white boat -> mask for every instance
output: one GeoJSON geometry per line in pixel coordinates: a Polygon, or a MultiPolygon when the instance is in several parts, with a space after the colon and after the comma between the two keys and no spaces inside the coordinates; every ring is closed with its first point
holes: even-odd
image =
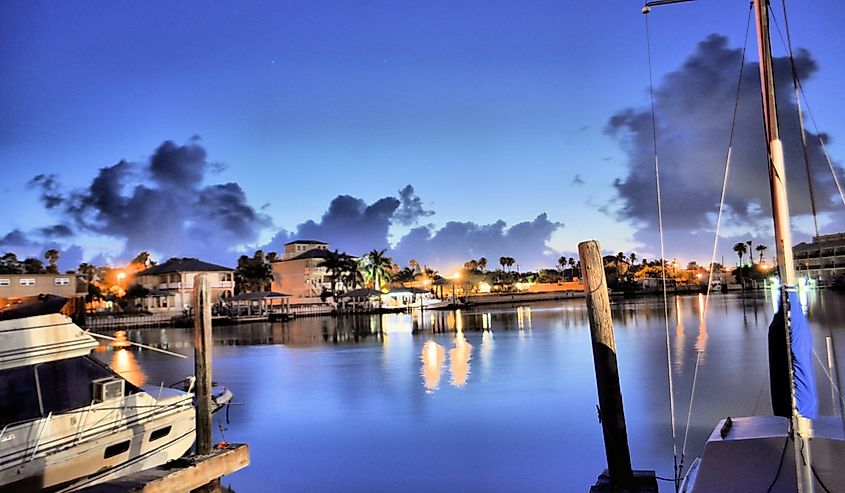
{"type": "MultiPolygon", "coordinates": [[[[705,445],[702,457],[696,458],[677,490],[692,493],[715,492],[784,492],[843,491],[845,484],[845,431],[841,417],[817,417],[810,328],[801,312],[794,267],[782,147],[779,134],[769,35],[768,0],[754,0],[760,61],[761,89],[769,159],[769,175],[779,276],[782,281],[781,309],[776,316],[769,334],[770,370],[774,415],[724,419],[716,427],[705,445]],[[784,320],[783,311],[790,315],[784,320]]],[[[655,0],[647,3],[645,13],[650,6],[682,2],[687,0],[655,0]]]]}
{"type": "Polygon", "coordinates": [[[99,343],[67,317],[57,313],[31,314],[26,311],[46,311],[39,307],[55,301],[42,296],[38,299],[30,299],[16,312],[8,307],[0,310],[0,430],[0,492],[70,491],[156,466],[180,457],[190,449],[195,439],[195,416],[191,393],[164,387],[138,388],[89,355],[99,343]]]}

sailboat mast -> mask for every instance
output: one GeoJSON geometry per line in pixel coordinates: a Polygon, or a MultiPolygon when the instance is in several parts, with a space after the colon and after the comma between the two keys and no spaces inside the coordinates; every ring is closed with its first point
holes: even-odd
{"type": "Polygon", "coordinates": [[[759,63],[766,136],[768,145],[770,191],[774,223],[775,241],[778,269],[782,285],[781,292],[782,308],[784,315],[787,355],[789,362],[789,377],[792,404],[791,431],[793,435],[798,491],[804,493],[813,492],[813,485],[809,438],[812,434],[811,421],[797,411],[795,384],[791,358],[791,343],[790,310],[788,292],[796,290],[796,283],[787,197],[785,171],[782,146],[779,136],[776,99],[769,29],[769,0],[754,0],[759,52],[759,63]]]}
{"type": "Polygon", "coordinates": [[[776,99],[769,32],[768,0],[754,0],[760,61],[759,63],[766,137],[768,142],[770,191],[774,221],[775,243],[778,269],[782,284],[786,286],[795,286],[796,284],[787,198],[786,183],[782,144],[779,135],[776,99]]]}

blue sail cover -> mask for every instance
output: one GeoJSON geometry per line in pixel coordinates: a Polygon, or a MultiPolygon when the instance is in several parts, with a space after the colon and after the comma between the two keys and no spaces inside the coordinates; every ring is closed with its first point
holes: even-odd
{"type": "MultiPolygon", "coordinates": [[[[802,416],[812,419],[816,419],[818,405],[815,387],[812,350],[812,333],[807,319],[802,311],[798,295],[794,287],[786,287],[789,301],[791,332],[790,336],[796,404],[797,410],[802,416]]],[[[786,354],[785,326],[782,307],[781,305],[769,328],[769,351],[771,390],[773,410],[775,415],[787,417],[791,416],[791,395],[786,354]]]]}

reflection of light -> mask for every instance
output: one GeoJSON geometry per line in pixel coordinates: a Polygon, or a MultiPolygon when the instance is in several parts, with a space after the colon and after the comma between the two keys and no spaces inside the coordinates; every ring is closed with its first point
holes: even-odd
{"type": "Polygon", "coordinates": [[[413,328],[413,320],[411,314],[395,314],[388,316],[383,316],[383,332],[388,334],[392,333],[407,332],[412,332],[413,328]]]}
{"type": "Polygon", "coordinates": [[[493,334],[491,330],[486,330],[482,332],[481,353],[481,362],[483,367],[489,367],[494,343],[493,338],[493,334]]]}
{"type": "Polygon", "coordinates": [[[489,313],[483,313],[482,316],[482,330],[486,330],[490,328],[490,324],[488,319],[489,313]]]}
{"type": "Polygon", "coordinates": [[[457,331],[460,332],[463,330],[462,316],[461,311],[460,309],[459,309],[455,311],[455,326],[457,331]]]}
{"type": "Polygon", "coordinates": [[[132,354],[129,350],[123,349],[115,351],[110,365],[113,370],[133,385],[138,386],[144,385],[146,377],[132,354]]]}
{"type": "Polygon", "coordinates": [[[424,345],[421,355],[422,364],[421,373],[423,377],[423,384],[427,390],[432,391],[437,390],[441,378],[442,368],[445,361],[445,351],[443,347],[432,340],[428,340],[424,345]]]}
{"type": "Polygon", "coordinates": [[[518,305],[517,310],[517,319],[518,327],[521,331],[525,327],[524,320],[523,307],[518,305]]]}
{"type": "Polygon", "coordinates": [[[694,347],[699,351],[704,352],[706,346],[706,342],[708,337],[706,323],[706,311],[705,296],[699,292],[698,298],[699,314],[699,334],[694,347]]]}
{"type": "Polygon", "coordinates": [[[684,330],[681,314],[681,310],[680,299],[679,297],[675,297],[675,307],[677,320],[676,331],[678,335],[682,335],[684,330]]]}
{"type": "Polygon", "coordinates": [[[450,359],[450,363],[449,367],[451,375],[451,384],[456,387],[463,387],[466,383],[469,373],[469,362],[471,358],[472,347],[467,341],[463,333],[459,331],[456,335],[455,342],[455,347],[449,350],[450,359]]]}

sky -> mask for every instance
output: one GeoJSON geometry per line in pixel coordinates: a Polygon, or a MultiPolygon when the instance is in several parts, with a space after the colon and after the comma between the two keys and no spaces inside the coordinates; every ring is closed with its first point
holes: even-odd
{"type": "MultiPolygon", "coordinates": [[[[12,1],[0,3],[0,171],[0,251],[40,257],[48,247],[62,251],[61,268],[72,269],[82,261],[117,264],[146,249],[157,259],[189,255],[228,265],[258,248],[279,252],[286,241],[315,238],[356,256],[383,247],[402,265],[412,258],[446,272],[472,258],[512,256],[523,270],[556,265],[558,256],[576,256],[578,242],[597,238],[608,253],[625,252],[653,260],[659,253],[646,26],[640,2],[513,2],[293,1],[208,2],[12,1]]],[[[749,239],[772,247],[753,27],[741,65],[749,5],[746,1],[705,0],[655,8],[648,16],[667,259],[710,261],[737,84],[742,79],[726,208],[717,260],[735,261],[732,244],[749,239]]],[[[835,1],[814,1],[811,10],[787,3],[796,64],[807,98],[810,161],[822,234],[843,231],[843,206],[820,143],[820,134],[837,171],[842,176],[845,99],[838,94],[845,77],[845,8],[835,1]]],[[[773,32],[779,93],[796,243],[814,235],[793,95],[782,38],[773,32]]],[[[781,3],[772,5],[778,28],[785,33],[781,3]]]]}

